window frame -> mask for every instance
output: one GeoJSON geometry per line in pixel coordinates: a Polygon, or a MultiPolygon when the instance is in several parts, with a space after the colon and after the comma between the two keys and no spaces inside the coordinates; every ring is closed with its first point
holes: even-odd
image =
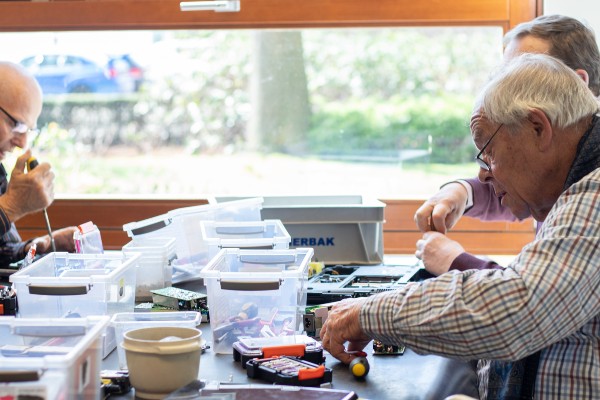
{"type": "Polygon", "coordinates": [[[84,30],[139,29],[194,29],[281,28],[393,26],[414,26],[485,25],[502,26],[505,31],[519,23],[534,18],[542,13],[543,0],[460,0],[449,2],[437,1],[379,0],[372,6],[362,0],[313,0],[309,1],[287,0],[241,0],[240,12],[223,12],[205,11],[183,12],[179,10],[180,0],[60,0],[38,1],[17,0],[0,2],[0,31],[10,32],[21,31],[84,30]]]}

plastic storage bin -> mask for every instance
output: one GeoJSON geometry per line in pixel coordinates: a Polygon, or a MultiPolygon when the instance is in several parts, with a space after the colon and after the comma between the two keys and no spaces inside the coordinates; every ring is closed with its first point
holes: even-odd
{"type": "Polygon", "coordinates": [[[119,313],[112,316],[110,324],[115,330],[119,363],[119,369],[127,369],[126,354],[122,345],[124,338],[124,333],[130,330],[149,327],[163,327],[161,326],[196,328],[201,322],[201,313],[193,311],[178,311],[176,312],[147,312],[119,313]]]}
{"type": "Polygon", "coordinates": [[[135,297],[136,301],[148,301],[152,299],[152,294],[150,290],[171,286],[172,282],[172,268],[171,263],[176,258],[175,245],[175,238],[171,237],[145,237],[135,237],[121,249],[124,254],[140,253],[136,277],[136,288],[135,297]]]}
{"type": "Polygon", "coordinates": [[[99,399],[101,387],[100,377],[101,365],[101,336],[109,322],[109,317],[95,317],[65,319],[35,318],[20,318],[8,317],[0,318],[0,374],[3,378],[0,384],[0,399],[43,399],[47,400],[72,399],[99,399]]]}
{"type": "Polygon", "coordinates": [[[222,222],[220,221],[203,221],[201,224],[201,237],[208,260],[214,257],[220,249],[227,248],[262,249],[288,249],[291,238],[289,234],[280,220],[265,220],[263,221],[222,222]]]}
{"type": "MultiPolygon", "coordinates": [[[[315,253],[314,260],[330,264],[379,264],[383,262],[383,229],[385,204],[375,199],[365,197],[358,195],[342,195],[340,196],[279,196],[265,197],[261,214],[263,219],[280,219],[291,236],[290,248],[305,247],[312,247],[315,253]]],[[[215,202],[228,202],[236,198],[230,197],[216,197],[215,202]]]]}
{"type": "MultiPolygon", "coordinates": [[[[8,277],[16,291],[20,316],[29,318],[66,317],[84,317],[94,315],[112,315],[119,312],[133,312],[135,304],[136,270],[140,253],[125,254],[118,252],[99,254],[76,254],[59,252],[49,254],[8,277]]],[[[114,330],[107,329],[103,350],[103,356],[108,355],[116,346],[114,330]]]]}
{"type": "Polygon", "coordinates": [[[177,283],[185,280],[198,279],[198,274],[208,261],[201,238],[200,223],[204,221],[261,221],[262,197],[241,199],[214,204],[210,204],[174,209],[165,214],[141,221],[125,224],[123,228],[129,236],[134,238],[139,236],[148,237],[160,236],[175,237],[175,241],[177,259],[172,263],[173,269],[173,282],[177,283]]]}
{"type": "Polygon", "coordinates": [[[232,354],[232,344],[240,337],[259,337],[297,334],[302,331],[302,316],[306,305],[308,274],[308,267],[313,255],[312,248],[299,248],[291,250],[263,250],[223,249],[212,259],[200,273],[207,290],[211,329],[213,333],[213,342],[212,349],[217,353],[232,354]]]}

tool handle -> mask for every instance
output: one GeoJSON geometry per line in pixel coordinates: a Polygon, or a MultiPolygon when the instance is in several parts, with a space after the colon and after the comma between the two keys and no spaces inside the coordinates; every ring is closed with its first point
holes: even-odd
{"type": "Polygon", "coordinates": [[[31,171],[32,170],[39,165],[39,164],[38,160],[34,157],[32,155],[27,161],[27,171],[31,171]]]}

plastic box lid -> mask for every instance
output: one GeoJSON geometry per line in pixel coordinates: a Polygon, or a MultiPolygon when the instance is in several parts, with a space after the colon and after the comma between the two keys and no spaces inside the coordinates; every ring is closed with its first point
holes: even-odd
{"type": "Polygon", "coordinates": [[[251,207],[260,210],[263,202],[263,197],[238,199],[230,201],[218,203],[214,202],[206,204],[175,209],[163,214],[135,222],[131,222],[123,225],[123,230],[127,232],[128,236],[132,238],[138,236],[145,235],[176,236],[177,226],[172,224],[179,219],[195,215],[201,219],[208,220],[255,220],[254,215],[248,217],[243,212],[251,207]]]}
{"type": "MultiPolygon", "coordinates": [[[[370,198],[360,195],[347,195],[327,196],[317,195],[313,196],[264,196],[262,215],[263,219],[281,219],[284,224],[289,223],[345,223],[378,222],[384,222],[384,215],[385,203],[374,198],[370,198]]],[[[240,197],[215,197],[216,203],[229,202],[240,197]]]]}
{"type": "Polygon", "coordinates": [[[224,279],[230,279],[232,284],[245,281],[254,281],[277,280],[281,278],[299,278],[306,277],[308,273],[308,267],[314,252],[312,248],[302,248],[282,250],[256,250],[232,248],[220,250],[200,272],[200,276],[205,279],[221,279],[221,287],[225,283],[224,279]]]}
{"type": "Polygon", "coordinates": [[[288,248],[291,238],[289,234],[280,220],[266,220],[262,221],[246,221],[234,222],[228,221],[224,222],[220,221],[202,221],[201,228],[202,239],[209,247],[218,248],[256,248],[260,247],[267,248],[288,248]]]}
{"type": "Polygon", "coordinates": [[[0,366],[0,370],[47,368],[64,368],[69,366],[83,351],[89,347],[93,340],[100,337],[108,325],[110,320],[109,316],[92,316],[84,318],[24,318],[6,317],[0,318],[0,366]],[[61,338],[63,340],[51,340],[61,338]]]}
{"type": "Polygon", "coordinates": [[[112,281],[124,270],[136,265],[140,257],[139,253],[110,252],[102,254],[78,254],[63,252],[50,253],[26,267],[9,276],[10,282],[17,283],[37,284],[46,285],[50,282],[65,284],[82,282],[89,283],[104,283],[112,281]]]}

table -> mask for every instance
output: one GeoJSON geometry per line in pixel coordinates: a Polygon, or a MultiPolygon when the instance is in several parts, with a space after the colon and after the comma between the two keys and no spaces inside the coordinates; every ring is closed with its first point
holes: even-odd
{"type": "MultiPolygon", "coordinates": [[[[326,367],[331,368],[333,373],[333,381],[330,388],[353,391],[363,399],[426,400],[440,400],[452,394],[464,394],[478,398],[476,387],[476,375],[469,363],[432,355],[419,355],[407,348],[403,356],[380,355],[373,356],[371,344],[366,348],[371,371],[363,380],[354,379],[348,367],[326,353],[326,367]]],[[[216,354],[209,349],[201,357],[199,379],[207,381],[228,382],[243,384],[264,384],[264,381],[248,378],[246,372],[239,363],[235,362],[231,354],[216,354]]],[[[419,261],[412,255],[385,255],[385,263],[390,265],[399,264],[411,265],[419,261]]],[[[115,349],[103,362],[103,369],[118,369],[118,355],[115,349]]],[[[197,280],[176,285],[181,288],[205,293],[205,287],[197,280]]],[[[202,323],[200,327],[203,336],[209,343],[213,340],[209,323],[202,323]]],[[[130,399],[134,398],[133,392],[123,396],[113,396],[113,398],[130,399]]]]}
{"type": "MultiPolygon", "coordinates": [[[[459,393],[476,396],[475,374],[468,364],[464,362],[431,355],[421,356],[408,349],[402,356],[373,356],[371,346],[367,349],[370,372],[363,380],[356,380],[347,367],[326,353],[326,366],[333,370],[333,381],[330,387],[342,390],[352,390],[363,399],[371,399],[384,400],[388,399],[433,400],[440,400],[449,395],[459,393]]],[[[263,384],[268,382],[249,378],[239,362],[235,362],[231,354],[215,354],[209,349],[201,356],[199,379],[209,381],[230,382],[244,384],[263,384]]],[[[118,355],[116,349],[102,363],[102,369],[118,369],[118,355]]],[[[210,344],[212,337],[209,323],[199,325],[203,335],[210,344]]],[[[126,395],[110,397],[116,399],[134,399],[134,391],[126,395]]]]}

